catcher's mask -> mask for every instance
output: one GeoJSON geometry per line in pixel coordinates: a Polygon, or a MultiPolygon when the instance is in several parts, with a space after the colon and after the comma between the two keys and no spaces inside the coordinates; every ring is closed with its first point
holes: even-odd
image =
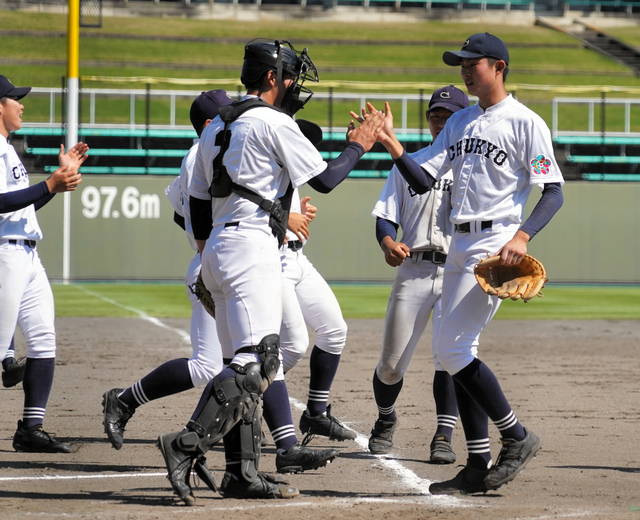
{"type": "Polygon", "coordinates": [[[313,92],[302,84],[306,81],[319,82],[317,69],[308,55],[308,51],[305,47],[302,52],[297,52],[289,41],[275,41],[263,39],[256,39],[246,44],[243,66],[241,74],[241,80],[244,84],[257,82],[266,71],[273,70],[277,72],[277,81],[281,83],[284,73],[295,78],[292,84],[287,90],[280,107],[287,113],[292,116],[298,111],[311,99],[313,92]],[[305,95],[304,99],[300,99],[301,94],[305,95]]]}

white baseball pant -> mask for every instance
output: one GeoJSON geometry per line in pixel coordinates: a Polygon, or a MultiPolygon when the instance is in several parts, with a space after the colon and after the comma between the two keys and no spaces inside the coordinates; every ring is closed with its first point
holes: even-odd
{"type": "Polygon", "coordinates": [[[316,331],[316,347],[331,354],[340,355],[346,343],[347,329],[338,301],[328,284],[304,254],[302,249],[294,252],[288,248],[281,258],[282,266],[283,320],[280,333],[283,368],[285,373],[294,367],[303,357],[309,346],[309,339],[307,324],[316,331]]]}

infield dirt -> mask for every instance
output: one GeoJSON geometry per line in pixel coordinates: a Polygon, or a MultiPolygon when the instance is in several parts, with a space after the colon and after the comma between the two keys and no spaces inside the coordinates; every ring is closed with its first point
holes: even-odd
{"type": "MultiPolygon", "coordinates": [[[[131,385],[165,360],[189,356],[190,347],[176,331],[140,319],[82,318],[59,318],[56,376],[44,428],[76,446],[71,455],[14,453],[11,442],[22,407],[22,386],[1,390],[4,402],[0,426],[0,515],[4,520],[28,517],[119,519],[256,518],[270,520],[283,518],[376,520],[384,518],[439,519],[531,519],[564,518],[640,519],[640,321],[493,321],[481,337],[480,357],[495,371],[519,419],[541,437],[544,449],[514,481],[494,492],[458,498],[430,496],[428,483],[452,478],[467,457],[461,425],[457,424],[452,443],[459,459],[455,466],[429,465],[429,445],[436,425],[431,386],[433,373],[429,327],[411,363],[397,407],[401,423],[390,456],[372,456],[366,449],[366,441],[376,416],[370,381],[378,356],[383,324],[381,320],[349,320],[349,337],[330,399],[334,415],[361,434],[355,442],[336,443],[316,436],[309,446],[336,446],[341,455],[324,469],[289,476],[289,481],[301,491],[297,499],[246,501],[223,499],[202,485],[194,489],[198,505],[187,509],[172,494],[161,455],[155,445],[157,435],[183,428],[201,395],[197,389],[144,405],[129,422],[122,451],[114,451],[103,432],[101,398],[106,389],[131,385]]],[[[287,377],[296,427],[306,398],[309,354],[287,377]]],[[[221,446],[208,453],[209,464],[220,483],[224,466],[221,446]]],[[[263,451],[261,470],[275,472],[275,448],[271,442],[263,451]]],[[[169,319],[163,323],[188,332],[188,319],[169,319]]],[[[490,428],[494,459],[500,449],[497,429],[490,428]]],[[[24,355],[24,340],[17,336],[18,354],[24,355]]]]}

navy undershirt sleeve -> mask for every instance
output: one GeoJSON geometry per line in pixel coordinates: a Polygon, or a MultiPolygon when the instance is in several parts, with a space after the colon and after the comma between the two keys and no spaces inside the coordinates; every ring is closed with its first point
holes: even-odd
{"type": "Polygon", "coordinates": [[[308,181],[308,185],[320,193],[329,193],[348,176],[362,156],[366,152],[360,144],[352,141],[337,158],[327,163],[327,168],[321,173],[308,181]]]}
{"type": "Polygon", "coordinates": [[[19,210],[36,203],[50,194],[46,181],[43,181],[39,183],[24,189],[0,194],[0,213],[8,213],[19,210]]]}
{"type": "Polygon", "coordinates": [[[212,227],[212,204],[211,200],[203,200],[190,196],[189,200],[193,233],[196,240],[206,240],[209,238],[212,227]]]}
{"type": "Polygon", "coordinates": [[[522,226],[521,230],[528,234],[531,240],[542,228],[548,224],[551,219],[563,204],[563,196],[560,183],[547,183],[544,187],[541,198],[533,209],[531,214],[522,226]]]}
{"type": "Polygon", "coordinates": [[[392,237],[390,238],[395,241],[397,237],[397,231],[399,226],[393,222],[389,220],[382,218],[378,217],[376,221],[376,236],[379,245],[386,236],[392,237]]]}
{"type": "Polygon", "coordinates": [[[35,211],[37,211],[48,203],[55,195],[55,193],[50,193],[44,197],[36,202],[34,205],[35,211]]]}
{"type": "Polygon", "coordinates": [[[402,156],[399,158],[394,160],[394,163],[403,177],[414,191],[419,194],[423,194],[430,190],[436,184],[436,180],[426,171],[407,154],[406,150],[404,150],[402,156]]]}

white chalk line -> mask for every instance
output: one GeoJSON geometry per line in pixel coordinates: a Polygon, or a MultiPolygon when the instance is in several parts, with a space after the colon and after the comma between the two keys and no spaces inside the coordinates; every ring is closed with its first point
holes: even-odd
{"type": "Polygon", "coordinates": [[[98,293],[89,290],[83,287],[76,285],[71,285],[79,290],[104,301],[117,307],[137,314],[140,318],[153,324],[159,327],[173,331],[181,337],[184,342],[191,343],[190,334],[183,330],[178,328],[172,327],[164,323],[160,320],[154,317],[150,316],[138,309],[130,307],[98,293]]]}

